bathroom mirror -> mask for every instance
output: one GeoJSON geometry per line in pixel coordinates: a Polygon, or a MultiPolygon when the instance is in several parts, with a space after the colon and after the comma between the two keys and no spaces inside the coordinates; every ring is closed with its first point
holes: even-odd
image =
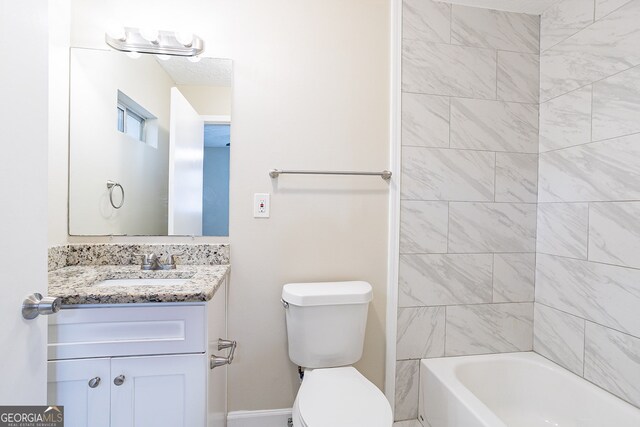
{"type": "Polygon", "coordinates": [[[201,58],[197,63],[185,58],[127,54],[115,51],[72,48],[70,54],[69,173],[69,231],[71,235],[161,235],[228,236],[228,215],[232,72],[232,61],[227,59],[201,58]]]}

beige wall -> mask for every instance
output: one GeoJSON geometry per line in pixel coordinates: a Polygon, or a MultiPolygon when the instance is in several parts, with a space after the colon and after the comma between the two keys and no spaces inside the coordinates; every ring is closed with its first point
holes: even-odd
{"type": "Polygon", "coordinates": [[[208,86],[177,85],[180,91],[193,107],[200,115],[218,115],[229,116],[231,113],[232,97],[232,87],[208,86]]]}
{"type": "MultiPolygon", "coordinates": [[[[103,47],[104,29],[112,24],[194,31],[208,42],[207,56],[232,58],[234,62],[233,116],[231,159],[230,233],[232,265],[229,316],[229,335],[240,342],[239,353],[230,371],[229,392],[230,411],[290,407],[298,387],[297,374],[287,354],[284,314],[279,302],[281,286],[288,281],[363,279],[374,285],[374,302],[370,310],[364,359],[356,366],[382,388],[384,375],[384,343],[387,235],[388,185],[377,177],[310,177],[284,176],[273,182],[266,173],[271,168],[382,170],[388,166],[389,0],[307,0],[299,2],[244,0],[232,2],[194,0],[124,1],[73,0],[72,46],[103,47]],[[259,220],[252,218],[252,195],[256,192],[272,192],[271,219],[259,220]]],[[[179,241],[187,238],[73,238],[72,241],[179,241]]],[[[65,150],[65,140],[57,137],[52,143],[55,148],[65,150]]],[[[60,235],[61,220],[54,222],[52,236],[60,235]]],[[[62,161],[52,169],[66,168],[62,161]]],[[[60,217],[59,210],[50,217],[60,217]]]]}
{"type": "Polygon", "coordinates": [[[48,245],[56,245],[65,244],[68,239],[67,217],[68,209],[68,154],[69,70],[69,50],[70,0],[58,0],[55,7],[49,8],[49,56],[48,60],[49,72],[49,101],[48,115],[49,119],[48,132],[49,141],[48,162],[48,245]]]}

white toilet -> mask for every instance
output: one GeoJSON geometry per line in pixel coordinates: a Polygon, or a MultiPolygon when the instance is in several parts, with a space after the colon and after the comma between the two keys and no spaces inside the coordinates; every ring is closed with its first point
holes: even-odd
{"type": "Polygon", "coordinates": [[[354,281],[350,282],[296,283],[283,285],[282,299],[286,309],[286,319],[290,359],[304,369],[304,377],[293,407],[293,427],[392,427],[392,413],[389,403],[381,391],[350,365],[358,361],[362,355],[368,308],[372,295],[372,287],[368,282],[354,281]]]}

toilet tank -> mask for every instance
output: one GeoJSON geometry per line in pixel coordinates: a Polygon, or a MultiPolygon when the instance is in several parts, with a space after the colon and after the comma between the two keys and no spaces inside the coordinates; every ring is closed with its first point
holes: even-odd
{"type": "Polygon", "coordinates": [[[283,285],[282,298],[285,307],[289,354],[291,361],[304,368],[325,368],[351,365],[360,359],[362,355],[368,309],[368,305],[372,298],[372,288],[369,283],[362,281],[343,282],[295,283],[283,285]]]}

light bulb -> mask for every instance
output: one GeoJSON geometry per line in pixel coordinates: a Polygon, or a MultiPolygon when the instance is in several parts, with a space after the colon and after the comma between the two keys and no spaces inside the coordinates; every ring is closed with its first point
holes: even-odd
{"type": "Polygon", "coordinates": [[[170,59],[170,55],[163,54],[160,54],[156,55],[157,58],[163,61],[166,61],[170,59]]]}
{"type": "Polygon", "coordinates": [[[150,42],[154,44],[158,43],[159,32],[160,31],[151,29],[145,28],[144,28],[140,30],[140,35],[145,39],[150,42]]]}
{"type": "Polygon", "coordinates": [[[198,55],[194,55],[196,56],[192,56],[188,57],[188,60],[191,62],[196,63],[200,61],[201,59],[202,58],[198,55]]]}
{"type": "Polygon", "coordinates": [[[177,41],[186,47],[191,47],[193,43],[194,36],[193,33],[187,32],[177,32],[175,35],[177,41]]]}
{"type": "Polygon", "coordinates": [[[125,41],[126,39],[126,32],[124,28],[119,26],[116,26],[109,28],[106,33],[111,38],[116,40],[125,41]]]}
{"type": "Polygon", "coordinates": [[[140,58],[142,56],[140,52],[134,51],[129,51],[131,52],[127,52],[126,54],[129,58],[136,59],[140,58]]]}

